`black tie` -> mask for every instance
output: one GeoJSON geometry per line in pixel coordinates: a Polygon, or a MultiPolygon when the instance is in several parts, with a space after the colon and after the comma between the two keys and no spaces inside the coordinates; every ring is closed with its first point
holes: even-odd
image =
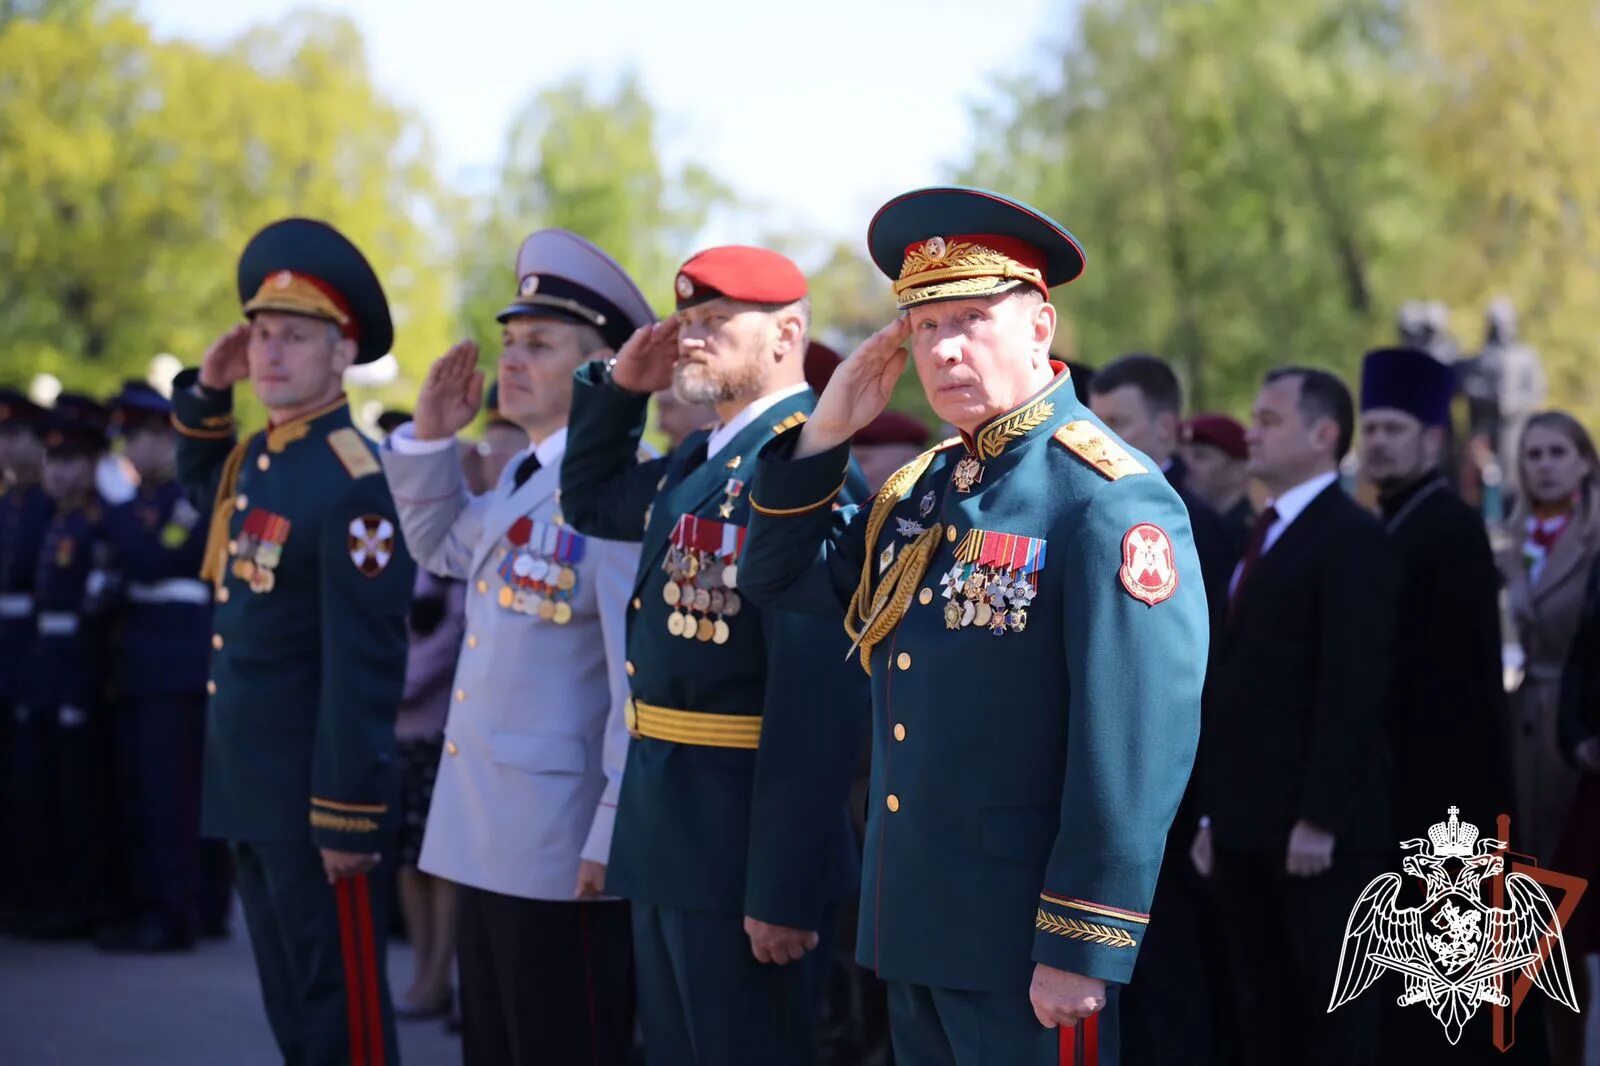
{"type": "Polygon", "coordinates": [[[531,453],[516,467],[514,474],[514,488],[520,488],[541,466],[539,459],[535,453],[531,453]]]}

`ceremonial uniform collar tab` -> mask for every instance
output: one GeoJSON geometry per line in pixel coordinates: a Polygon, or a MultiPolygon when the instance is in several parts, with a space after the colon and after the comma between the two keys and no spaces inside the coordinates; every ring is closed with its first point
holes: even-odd
{"type": "Polygon", "coordinates": [[[269,451],[280,452],[290,444],[307,437],[314,423],[347,408],[348,400],[342,392],[337,399],[324,406],[290,419],[279,425],[269,425],[266,431],[266,443],[269,451]]]}
{"type": "Polygon", "coordinates": [[[975,434],[969,435],[963,432],[960,438],[968,453],[983,461],[997,458],[1014,442],[1026,439],[1034,431],[1050,422],[1056,416],[1056,405],[1052,397],[1071,377],[1063,367],[1048,385],[1022,404],[980,426],[975,434]]]}

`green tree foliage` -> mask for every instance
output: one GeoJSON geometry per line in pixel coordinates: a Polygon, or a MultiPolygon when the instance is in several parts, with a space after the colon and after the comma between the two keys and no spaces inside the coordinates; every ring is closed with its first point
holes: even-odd
{"type": "Polygon", "coordinates": [[[153,38],[147,26],[126,12],[65,3],[59,10],[0,24],[0,377],[19,380],[39,371],[54,373],[70,387],[106,392],[127,376],[143,377],[153,355],[169,350],[192,364],[213,337],[239,316],[233,268],[249,235],[275,218],[294,213],[327,219],[351,236],[373,260],[394,305],[401,367],[424,365],[449,337],[453,279],[438,270],[437,219],[442,201],[425,130],[416,118],[388,103],[372,86],[359,33],[347,20],[304,14],[250,32],[219,50],[153,38]]]}

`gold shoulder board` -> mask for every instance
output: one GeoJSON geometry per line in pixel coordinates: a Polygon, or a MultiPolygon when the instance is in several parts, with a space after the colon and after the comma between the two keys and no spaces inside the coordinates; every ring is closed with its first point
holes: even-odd
{"type": "Polygon", "coordinates": [[[326,439],[330,447],[351,478],[359,478],[380,472],[380,465],[369,449],[365,441],[355,429],[346,427],[331,432],[326,439]]]}
{"type": "Polygon", "coordinates": [[[1106,479],[1112,481],[1128,476],[1148,473],[1147,468],[1096,425],[1083,419],[1065,424],[1055,431],[1052,437],[1106,479]]]}
{"type": "Polygon", "coordinates": [[[805,413],[796,411],[779,422],[773,424],[772,429],[775,435],[783,433],[806,422],[808,417],[805,413]]]}

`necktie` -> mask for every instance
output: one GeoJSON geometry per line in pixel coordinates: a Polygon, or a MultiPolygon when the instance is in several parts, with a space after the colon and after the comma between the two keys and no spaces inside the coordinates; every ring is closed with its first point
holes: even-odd
{"type": "Polygon", "coordinates": [[[514,488],[519,488],[539,469],[541,465],[536,454],[531,452],[517,467],[514,473],[514,488]]]}
{"type": "Polygon", "coordinates": [[[1251,573],[1263,554],[1268,532],[1278,519],[1278,514],[1274,507],[1268,506],[1256,519],[1241,562],[1239,577],[1229,601],[1229,614],[1233,612],[1250,577],[1251,573]]]}

